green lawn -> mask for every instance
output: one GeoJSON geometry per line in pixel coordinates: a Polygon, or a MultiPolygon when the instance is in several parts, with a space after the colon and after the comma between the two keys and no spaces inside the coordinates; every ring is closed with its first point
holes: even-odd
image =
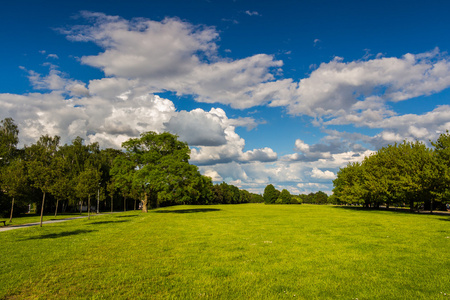
{"type": "Polygon", "coordinates": [[[94,216],[90,220],[82,219],[36,227],[0,232],[0,299],[64,299],[68,298],[99,299],[281,299],[287,298],[308,299],[450,299],[450,218],[446,216],[426,215],[381,211],[370,211],[340,208],[331,206],[244,204],[246,205],[182,206],[160,209],[147,213],[133,212],[94,216]]]}

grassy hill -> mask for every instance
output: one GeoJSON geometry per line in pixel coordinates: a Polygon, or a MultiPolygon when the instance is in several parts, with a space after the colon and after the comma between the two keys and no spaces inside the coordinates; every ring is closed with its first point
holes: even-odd
{"type": "Polygon", "coordinates": [[[148,213],[132,212],[95,216],[90,220],[82,219],[36,227],[0,232],[0,299],[56,299],[77,298],[108,299],[275,299],[286,298],[309,299],[450,299],[450,218],[446,216],[424,215],[383,211],[370,211],[329,206],[241,204],[210,206],[177,206],[152,211],[148,213]]]}

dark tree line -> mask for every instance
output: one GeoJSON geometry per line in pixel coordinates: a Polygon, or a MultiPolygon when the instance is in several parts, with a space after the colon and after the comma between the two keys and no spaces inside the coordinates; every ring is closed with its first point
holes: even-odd
{"type": "Polygon", "coordinates": [[[201,175],[196,166],[189,164],[190,149],[186,143],[179,141],[176,136],[169,133],[158,134],[154,132],[143,133],[139,138],[130,139],[122,144],[123,150],[101,149],[97,143],[86,145],[81,137],[75,138],[71,144],[60,145],[60,138],[56,136],[41,136],[37,142],[21,149],[17,148],[19,129],[10,117],[0,121],[0,212],[3,217],[9,216],[11,222],[13,214],[19,214],[27,211],[30,203],[36,208],[36,212],[41,214],[41,222],[43,213],[53,212],[80,211],[87,210],[89,215],[92,208],[96,210],[126,210],[139,208],[146,212],[148,208],[180,204],[231,204],[255,202],[262,202],[263,197],[224,183],[214,185],[209,177],[201,175]]]}
{"type": "Polygon", "coordinates": [[[392,206],[407,206],[412,210],[423,209],[432,211],[436,209],[445,210],[450,197],[450,135],[448,132],[440,135],[436,142],[431,142],[433,149],[420,142],[406,142],[387,146],[382,148],[372,155],[366,158],[360,163],[351,163],[338,171],[337,178],[333,181],[334,187],[334,200],[339,204],[363,205],[367,207],[378,207],[383,204],[388,208],[392,206]]]}

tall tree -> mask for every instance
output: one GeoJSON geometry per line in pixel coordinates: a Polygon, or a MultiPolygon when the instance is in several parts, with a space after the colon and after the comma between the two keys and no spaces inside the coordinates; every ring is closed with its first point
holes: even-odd
{"type": "MultiPolygon", "coordinates": [[[[188,161],[190,152],[188,145],[184,142],[178,141],[176,136],[166,132],[159,134],[152,132],[142,133],[141,138],[130,139],[122,144],[126,151],[127,157],[134,165],[134,169],[131,173],[133,188],[139,190],[143,195],[143,211],[147,213],[147,204],[151,193],[157,193],[164,190],[171,189],[173,190],[179,186],[179,182],[184,180],[182,173],[185,165],[189,165],[188,161]]],[[[159,199],[155,206],[159,206],[159,199]]]]}
{"type": "Polygon", "coordinates": [[[271,184],[270,184],[265,187],[263,196],[265,204],[271,204],[275,203],[278,198],[280,194],[280,191],[276,190],[274,186],[271,184]]]}
{"type": "Polygon", "coordinates": [[[18,137],[19,131],[17,126],[12,118],[6,118],[0,122],[0,166],[9,164],[8,163],[12,160],[16,153],[17,149],[17,145],[19,141],[18,137]]]}
{"type": "Polygon", "coordinates": [[[41,209],[40,226],[42,226],[44,206],[46,193],[50,192],[55,181],[57,175],[54,169],[54,159],[58,150],[60,138],[59,136],[52,137],[45,135],[40,138],[35,144],[26,149],[27,157],[29,159],[28,166],[28,174],[34,187],[41,190],[43,194],[41,209]]]}
{"type": "Polygon", "coordinates": [[[79,174],[77,178],[78,183],[76,187],[77,195],[81,198],[88,197],[88,219],[90,219],[91,196],[97,194],[100,182],[101,182],[101,172],[96,168],[92,166],[87,166],[84,171],[79,174]]]}
{"type": "Polygon", "coordinates": [[[289,191],[285,189],[283,189],[280,194],[277,200],[277,202],[280,202],[282,204],[290,204],[291,202],[292,197],[289,191]]]}
{"type": "Polygon", "coordinates": [[[28,179],[24,160],[17,159],[12,161],[9,165],[1,169],[0,177],[1,189],[12,199],[9,222],[11,223],[13,215],[15,200],[19,197],[23,196],[25,192],[28,188],[28,179]]]}
{"type": "Polygon", "coordinates": [[[434,152],[435,170],[440,176],[434,176],[434,183],[436,183],[435,189],[433,192],[437,199],[443,202],[447,199],[450,199],[450,134],[448,130],[445,134],[441,134],[436,141],[431,144],[435,147],[434,152]]]}

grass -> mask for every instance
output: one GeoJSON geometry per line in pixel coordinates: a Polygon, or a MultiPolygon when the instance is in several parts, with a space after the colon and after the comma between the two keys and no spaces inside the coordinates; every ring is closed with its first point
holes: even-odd
{"type": "Polygon", "coordinates": [[[302,205],[275,205],[247,204],[248,205],[182,206],[159,209],[148,213],[132,212],[94,216],[91,220],[81,219],[36,227],[0,232],[0,299],[64,299],[68,298],[99,299],[295,299],[450,299],[450,219],[446,216],[421,215],[397,212],[357,210],[326,206],[302,205]]]}

